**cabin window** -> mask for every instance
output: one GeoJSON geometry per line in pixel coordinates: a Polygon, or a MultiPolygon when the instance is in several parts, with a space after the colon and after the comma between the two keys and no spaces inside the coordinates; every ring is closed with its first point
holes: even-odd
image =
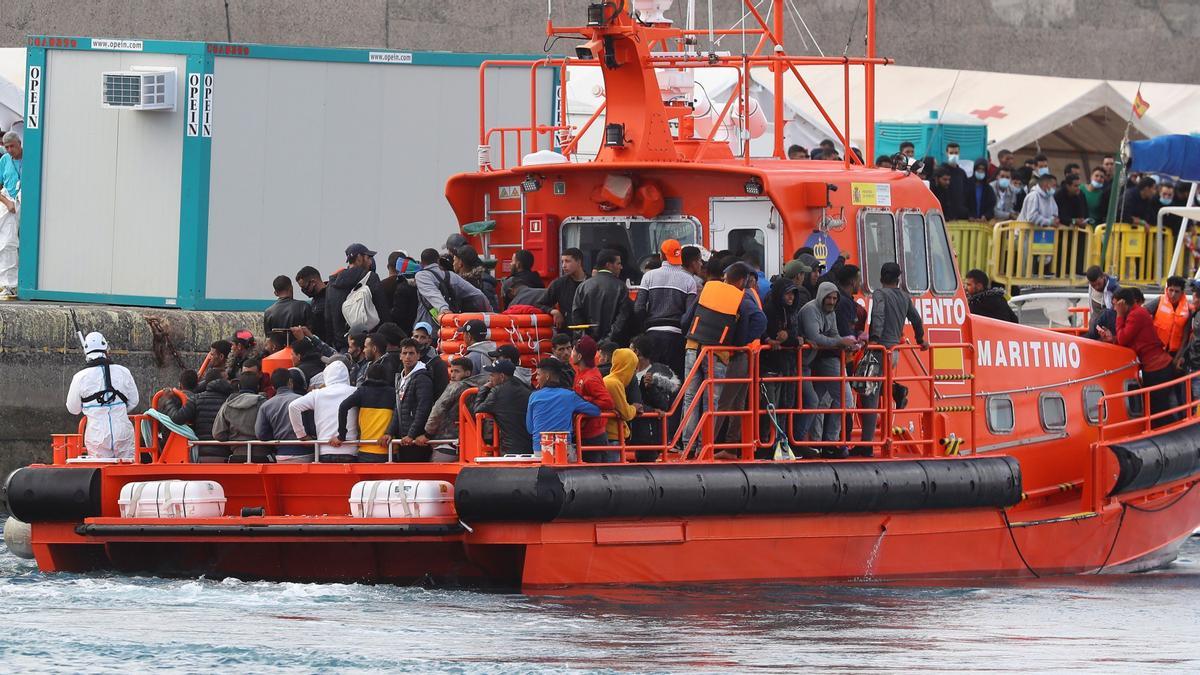
{"type": "Polygon", "coordinates": [[[1089,424],[1095,425],[1100,423],[1100,403],[1104,393],[1103,389],[1098,386],[1085,386],[1082,391],[1083,407],[1086,419],[1089,424]]]}
{"type": "Polygon", "coordinates": [[[1015,426],[1015,415],[1012,400],[1007,396],[989,396],[986,402],[986,418],[989,431],[994,434],[1007,434],[1012,432],[1015,426]]]}
{"type": "MultiPolygon", "coordinates": [[[[1128,396],[1124,398],[1127,415],[1131,418],[1138,418],[1144,416],[1144,396],[1128,396]]],[[[1123,388],[1125,392],[1129,392],[1137,390],[1141,388],[1140,383],[1136,380],[1130,380],[1124,381],[1123,388]]]]}
{"type": "Polygon", "coordinates": [[[959,281],[943,217],[940,213],[930,212],[927,217],[929,252],[933,292],[937,294],[952,294],[957,292],[959,281]]]}
{"type": "Polygon", "coordinates": [[[863,240],[863,258],[868,290],[876,290],[882,287],[880,280],[880,268],[884,263],[897,261],[896,248],[895,220],[893,214],[886,212],[865,212],[861,212],[862,224],[860,228],[863,240]]]}
{"type": "Polygon", "coordinates": [[[612,248],[621,253],[623,266],[622,278],[635,283],[640,282],[642,265],[652,256],[659,253],[661,242],[668,239],[676,239],[683,245],[695,245],[698,241],[699,226],[694,219],[679,217],[655,220],[616,218],[568,218],[562,225],[562,249],[577,247],[583,252],[585,269],[592,270],[597,252],[606,248],[612,248]]]}
{"type": "Polygon", "coordinates": [[[1058,393],[1049,392],[1039,395],[1039,415],[1041,424],[1044,430],[1048,432],[1065,430],[1067,423],[1066,404],[1064,398],[1058,393]]]}
{"type": "Polygon", "coordinates": [[[763,269],[765,249],[765,242],[763,230],[756,228],[734,229],[728,232],[727,241],[728,248],[732,255],[740,259],[749,253],[757,262],[757,268],[763,269]]]}
{"type": "Polygon", "coordinates": [[[901,221],[903,265],[903,281],[905,289],[912,293],[921,294],[929,290],[929,281],[928,258],[925,221],[921,213],[910,212],[902,214],[901,221]]]}

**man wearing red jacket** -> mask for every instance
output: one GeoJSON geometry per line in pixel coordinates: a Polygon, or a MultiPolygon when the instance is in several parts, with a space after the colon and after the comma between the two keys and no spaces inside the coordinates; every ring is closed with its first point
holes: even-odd
{"type": "MultiPolygon", "coordinates": [[[[1140,291],[1132,286],[1119,290],[1113,297],[1113,307],[1117,315],[1115,336],[1105,328],[1099,328],[1102,339],[1130,348],[1135,352],[1141,367],[1143,387],[1149,387],[1171,381],[1175,376],[1171,355],[1167,353],[1155,328],[1152,317],[1142,304],[1144,299],[1140,291]]],[[[1151,415],[1177,406],[1173,386],[1150,392],[1151,415]]],[[[1171,415],[1153,421],[1152,426],[1156,427],[1171,423],[1176,417],[1171,415]]]]}
{"type": "MultiPolygon", "coordinates": [[[[598,407],[602,413],[614,411],[614,403],[595,364],[597,345],[592,337],[586,335],[576,343],[571,353],[570,360],[575,373],[573,388],[579,396],[598,407]]],[[[584,417],[581,423],[581,447],[604,446],[608,445],[605,417],[584,417]]],[[[621,454],[617,451],[590,451],[582,450],[580,454],[583,462],[618,462],[621,454]]]]}

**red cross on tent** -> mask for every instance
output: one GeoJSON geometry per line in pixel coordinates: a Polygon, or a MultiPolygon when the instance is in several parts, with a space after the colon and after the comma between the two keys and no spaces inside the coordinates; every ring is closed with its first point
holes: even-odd
{"type": "Polygon", "coordinates": [[[973,110],[970,114],[982,120],[985,120],[991,118],[1001,119],[1007,117],[1007,113],[1000,112],[1004,109],[1004,106],[998,105],[994,105],[990,108],[973,110]]]}

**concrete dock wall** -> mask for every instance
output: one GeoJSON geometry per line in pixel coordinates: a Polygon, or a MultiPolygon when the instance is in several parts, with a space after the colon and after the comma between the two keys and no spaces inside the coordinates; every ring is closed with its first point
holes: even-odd
{"type": "Polygon", "coordinates": [[[106,335],[113,360],[131,369],[142,401],[137,411],[144,410],[152,394],[160,388],[176,384],[180,370],[173,355],[177,354],[187,367],[198,368],[212,341],[229,338],[240,327],[261,332],[261,313],[196,312],[83,305],[60,305],[44,303],[11,302],[0,304],[0,478],[19,466],[50,459],[50,433],[72,433],[79,420],[65,411],[65,398],[72,376],[85,362],[69,315],[73,311],[84,333],[97,329],[106,335]],[[157,321],[163,330],[157,338],[149,320],[157,321]]]}
{"type": "MultiPolygon", "coordinates": [[[[239,0],[228,0],[228,23],[224,0],[0,0],[0,46],[23,46],[27,35],[68,35],[170,39],[237,42],[499,53],[542,53],[546,0],[239,0]]],[[[1200,35],[1200,2],[1189,0],[878,0],[880,53],[904,65],[970,69],[1072,77],[1194,83],[1200,70],[1200,50],[1189,48],[1200,35]]],[[[824,53],[841,55],[850,36],[850,54],[862,53],[863,0],[804,0],[795,4],[824,53]]],[[[588,0],[553,0],[554,20],[563,25],[580,25],[588,0]]],[[[716,1],[717,27],[730,27],[740,20],[742,3],[736,0],[716,1]]],[[[817,53],[810,43],[806,50],[796,23],[788,18],[785,38],[795,53],[817,53]]],[[[679,20],[687,2],[677,0],[668,17],[679,20]]],[[[730,36],[721,47],[740,54],[740,41],[730,36]]],[[[697,2],[699,24],[707,27],[706,2],[697,2]]],[[[561,40],[551,49],[559,54],[574,47],[573,41],[561,40]]]]}

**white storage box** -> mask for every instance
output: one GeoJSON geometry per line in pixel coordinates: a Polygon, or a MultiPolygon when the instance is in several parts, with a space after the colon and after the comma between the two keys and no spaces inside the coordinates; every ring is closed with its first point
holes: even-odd
{"type": "Polygon", "coordinates": [[[166,480],[129,483],[122,487],[118,502],[122,518],[207,518],[223,516],[226,503],[223,487],[219,483],[209,480],[166,480]]]}
{"type": "Polygon", "coordinates": [[[349,500],[351,516],[357,518],[425,518],[453,516],[453,486],[446,481],[393,479],[395,480],[361,481],[353,486],[349,500]]]}

